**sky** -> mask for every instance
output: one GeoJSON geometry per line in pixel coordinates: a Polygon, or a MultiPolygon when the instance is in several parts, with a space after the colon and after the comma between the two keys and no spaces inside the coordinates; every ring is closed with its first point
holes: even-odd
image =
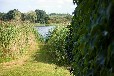
{"type": "Polygon", "coordinates": [[[34,11],[36,9],[44,10],[48,13],[46,14],[51,13],[67,13],[72,14],[72,13],[74,10],[76,6],[76,5],[73,4],[73,0],[0,0],[0,12],[5,12],[5,13],[9,11],[10,10],[17,9],[22,12],[27,12],[33,10],[34,11]]]}

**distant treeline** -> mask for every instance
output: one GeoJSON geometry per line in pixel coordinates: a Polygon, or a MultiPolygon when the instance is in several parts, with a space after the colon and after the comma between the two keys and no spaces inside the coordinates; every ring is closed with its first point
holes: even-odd
{"type": "Polygon", "coordinates": [[[51,23],[56,23],[59,24],[57,23],[69,24],[71,22],[72,16],[73,15],[67,14],[63,14],[51,13],[50,15],[49,13],[49,18],[48,22],[51,23]]]}
{"type": "Polygon", "coordinates": [[[6,13],[1,13],[0,11],[0,20],[5,21],[19,20],[24,21],[29,21],[35,23],[44,23],[48,24],[53,23],[70,23],[72,16],[73,15],[67,14],[56,14],[58,13],[45,14],[47,13],[43,10],[36,9],[35,11],[30,11],[26,13],[23,13],[18,10],[19,9],[13,9],[15,10],[10,10],[10,11],[6,13]]]}

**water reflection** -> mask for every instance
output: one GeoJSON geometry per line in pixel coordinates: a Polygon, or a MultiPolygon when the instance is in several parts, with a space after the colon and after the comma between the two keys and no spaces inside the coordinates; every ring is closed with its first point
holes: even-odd
{"type": "Polygon", "coordinates": [[[42,34],[42,36],[45,40],[46,38],[49,34],[49,32],[51,32],[57,27],[55,26],[35,26],[35,28],[38,32],[41,36],[42,34]]]}

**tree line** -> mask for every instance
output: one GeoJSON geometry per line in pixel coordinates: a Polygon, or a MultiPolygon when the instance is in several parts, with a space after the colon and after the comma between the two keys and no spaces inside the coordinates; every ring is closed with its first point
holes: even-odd
{"type": "Polygon", "coordinates": [[[0,20],[5,21],[18,20],[25,21],[29,21],[33,23],[47,23],[45,24],[54,23],[60,23],[67,22],[67,23],[71,21],[72,16],[69,14],[60,14],[54,13],[48,14],[43,10],[36,9],[35,11],[30,11],[26,13],[23,13],[18,10],[19,9],[14,9],[12,10],[11,10],[6,13],[1,13],[0,11],[0,20]]]}
{"type": "Polygon", "coordinates": [[[34,11],[30,11],[26,13],[22,13],[17,9],[13,9],[15,10],[10,10],[9,12],[5,13],[0,13],[0,20],[6,21],[15,20],[20,20],[24,21],[37,22],[42,23],[47,22],[47,21],[49,17],[46,13],[45,11],[37,9],[34,11]]]}

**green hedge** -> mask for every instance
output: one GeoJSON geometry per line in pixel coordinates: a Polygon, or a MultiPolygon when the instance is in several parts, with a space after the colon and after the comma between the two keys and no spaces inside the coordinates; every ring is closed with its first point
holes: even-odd
{"type": "Polygon", "coordinates": [[[73,0],[74,3],[78,5],[77,6],[74,12],[74,15],[72,20],[72,24],[70,28],[70,33],[69,38],[72,39],[68,42],[72,44],[70,45],[68,44],[71,49],[72,47],[72,57],[73,55],[72,68],[74,69],[73,74],[76,76],[111,76],[114,71],[114,35],[113,37],[114,31],[114,9],[113,11],[114,5],[114,0],[73,0]]]}

